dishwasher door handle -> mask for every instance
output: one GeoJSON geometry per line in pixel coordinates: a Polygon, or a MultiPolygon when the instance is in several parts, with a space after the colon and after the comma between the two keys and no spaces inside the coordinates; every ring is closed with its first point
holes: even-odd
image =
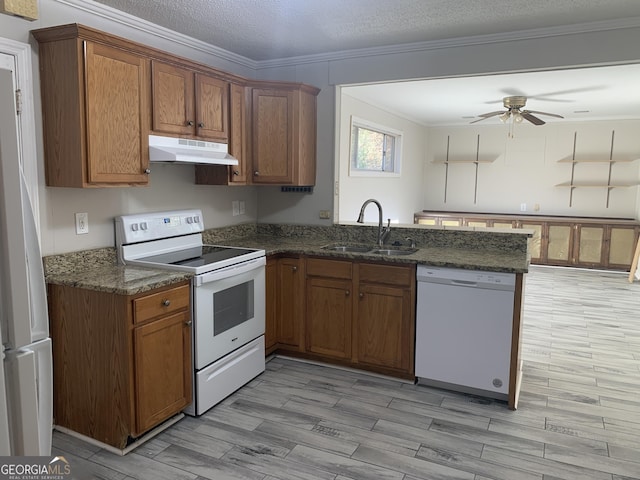
{"type": "Polygon", "coordinates": [[[451,285],[471,286],[476,287],[474,286],[478,286],[478,283],[474,281],[455,280],[451,280],[451,285]]]}

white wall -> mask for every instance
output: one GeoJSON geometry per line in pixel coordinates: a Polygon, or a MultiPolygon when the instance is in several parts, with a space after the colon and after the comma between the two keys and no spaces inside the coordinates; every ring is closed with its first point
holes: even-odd
{"type": "MultiPolygon", "coordinates": [[[[424,209],[438,210],[504,213],[520,213],[521,204],[525,204],[528,214],[594,216],[636,218],[638,186],[611,189],[608,209],[606,188],[576,188],[573,193],[572,206],[569,206],[570,189],[556,185],[570,182],[572,164],[559,162],[572,158],[574,137],[576,133],[576,160],[608,160],[610,156],[612,131],[615,131],[613,159],[621,161],[611,165],[611,183],[640,182],[640,120],[635,121],[551,123],[539,127],[524,123],[515,126],[513,138],[508,138],[508,125],[429,128],[424,181],[424,209]],[[450,162],[475,158],[479,134],[479,160],[491,161],[478,165],[477,201],[474,205],[475,164],[449,164],[447,179],[447,197],[445,202],[445,178],[446,168],[443,162],[446,156],[447,139],[449,139],[449,158],[450,162]],[[622,161],[636,159],[633,163],[622,161]]],[[[579,163],[574,167],[574,182],[606,183],[609,175],[609,163],[579,163]]]]}
{"type": "Polygon", "coordinates": [[[79,23],[96,28],[249,78],[256,78],[255,72],[244,64],[240,56],[236,62],[232,55],[219,55],[216,49],[187,38],[181,44],[171,35],[163,37],[163,30],[139,21],[128,22],[130,17],[121,13],[113,17],[111,10],[96,4],[91,12],[82,9],[83,2],[76,2],[79,8],[52,0],[39,0],[39,20],[31,22],[20,18],[0,14],[0,35],[13,40],[31,44],[33,48],[33,74],[35,85],[36,136],[40,171],[40,203],[42,242],[42,254],[46,255],[114,245],[113,217],[122,214],[182,208],[202,208],[206,228],[256,221],[258,212],[256,187],[194,186],[194,166],[153,165],[149,187],[81,189],[44,187],[44,169],[37,45],[28,32],[33,29],[69,23],[79,23]],[[75,235],[74,212],[87,212],[89,216],[89,234],[75,235]],[[246,215],[232,217],[231,200],[245,200],[246,215]]]}
{"type": "MultiPolygon", "coordinates": [[[[347,95],[341,95],[339,149],[339,198],[335,200],[338,205],[338,222],[356,221],[363,202],[369,198],[374,198],[380,202],[383,208],[385,223],[389,217],[393,223],[409,224],[413,222],[413,213],[423,207],[423,168],[426,151],[426,131],[423,126],[385,111],[347,95]],[[349,176],[350,140],[350,128],[352,116],[367,120],[403,133],[402,134],[402,156],[400,177],[373,177],[349,176]]],[[[365,221],[378,223],[378,213],[375,207],[367,207],[365,214],[365,221]]]]}

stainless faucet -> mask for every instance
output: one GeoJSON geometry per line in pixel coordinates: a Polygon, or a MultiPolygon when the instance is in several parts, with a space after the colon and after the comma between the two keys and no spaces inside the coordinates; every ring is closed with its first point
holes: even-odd
{"type": "Polygon", "coordinates": [[[383,228],[383,217],[382,206],[377,200],[373,199],[369,199],[364,202],[361,208],[357,221],[359,223],[364,223],[364,213],[365,209],[368,204],[373,203],[377,206],[379,214],[378,235],[378,239],[377,244],[381,247],[387,239],[390,233],[390,218],[387,222],[387,226],[383,228]]]}

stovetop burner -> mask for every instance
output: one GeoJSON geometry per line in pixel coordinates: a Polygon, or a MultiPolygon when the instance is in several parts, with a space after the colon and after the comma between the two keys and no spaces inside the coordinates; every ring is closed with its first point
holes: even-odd
{"type": "Polygon", "coordinates": [[[201,246],[158,255],[154,255],[142,258],[139,260],[152,263],[190,267],[198,267],[213,264],[237,257],[245,255],[256,250],[242,248],[210,245],[203,245],[201,246]]]}

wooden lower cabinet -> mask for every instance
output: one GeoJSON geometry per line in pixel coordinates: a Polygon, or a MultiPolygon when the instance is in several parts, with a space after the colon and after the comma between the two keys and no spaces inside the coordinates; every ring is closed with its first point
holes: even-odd
{"type": "Polygon", "coordinates": [[[405,264],[371,263],[324,257],[272,257],[267,260],[267,338],[273,338],[266,354],[274,352],[353,367],[404,378],[414,379],[415,308],[415,265],[405,264]],[[270,264],[274,274],[269,273],[270,264]]]}
{"type": "Polygon", "coordinates": [[[414,371],[415,306],[415,266],[355,262],[329,259],[309,258],[307,262],[307,303],[305,323],[306,333],[306,351],[333,359],[344,360],[351,366],[391,375],[412,378],[414,371]]]}
{"type": "Polygon", "coordinates": [[[632,262],[636,244],[640,235],[640,222],[632,220],[582,217],[557,217],[503,215],[451,212],[419,212],[414,215],[414,223],[429,225],[462,225],[480,227],[486,222],[486,226],[496,228],[521,228],[533,230],[533,235],[528,244],[532,264],[581,267],[629,271],[632,262]]]}
{"type": "Polygon", "coordinates": [[[350,359],[352,346],[352,297],[351,293],[352,285],[350,280],[327,278],[312,278],[307,279],[306,297],[307,295],[305,324],[306,336],[306,351],[330,357],[342,359],[350,359]]]}
{"type": "Polygon", "coordinates": [[[358,264],[359,281],[356,308],[357,325],[354,358],[358,364],[364,364],[413,373],[414,365],[414,337],[415,267],[358,264]]]}
{"type": "Polygon", "coordinates": [[[60,285],[48,284],[48,294],[51,336],[53,345],[54,401],[54,424],[63,427],[117,448],[122,449],[137,438],[185,408],[192,400],[192,378],[190,285],[185,282],[138,295],[130,296],[60,285]]]}
{"type": "Polygon", "coordinates": [[[276,330],[277,310],[276,311],[278,290],[277,285],[277,258],[273,257],[268,257],[266,262],[265,275],[265,351],[266,355],[271,354],[277,346],[276,330]]]}
{"type": "Polygon", "coordinates": [[[303,335],[305,294],[304,287],[304,259],[300,257],[285,257],[271,256],[267,259],[266,274],[266,328],[265,337],[266,354],[270,354],[277,349],[281,350],[298,351],[304,349],[304,339],[303,335]]]}
{"type": "Polygon", "coordinates": [[[276,339],[282,349],[302,350],[304,342],[303,337],[304,299],[304,259],[284,257],[278,260],[277,269],[278,294],[277,299],[276,339]]]}

